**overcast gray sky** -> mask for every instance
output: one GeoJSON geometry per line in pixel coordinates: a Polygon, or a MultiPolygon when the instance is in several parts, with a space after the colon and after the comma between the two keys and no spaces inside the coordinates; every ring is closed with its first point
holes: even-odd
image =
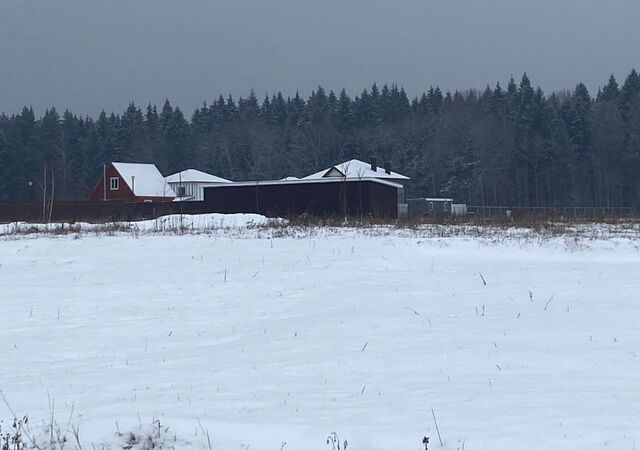
{"type": "Polygon", "coordinates": [[[121,112],[129,102],[161,104],[166,97],[190,114],[195,106],[227,93],[246,96],[252,87],[259,96],[279,90],[290,96],[298,90],[306,96],[319,84],[328,89],[345,89],[354,94],[374,83],[398,83],[412,96],[436,84],[446,89],[480,88],[525,72],[546,91],[573,87],[581,80],[592,90],[605,83],[611,72],[621,81],[634,66],[640,68],[640,0],[159,0],[0,0],[0,112],[17,113],[23,105],[31,105],[40,113],[50,105],[94,116],[102,109],[121,112]]]}

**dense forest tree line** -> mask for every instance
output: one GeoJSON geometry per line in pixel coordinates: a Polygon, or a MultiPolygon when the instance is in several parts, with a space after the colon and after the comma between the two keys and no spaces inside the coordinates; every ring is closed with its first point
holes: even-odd
{"type": "Polygon", "coordinates": [[[390,161],[394,169],[413,178],[407,190],[414,196],[449,196],[472,205],[640,207],[640,76],[634,69],[620,86],[614,77],[592,97],[582,82],[572,91],[555,92],[548,96],[533,86],[525,73],[518,83],[512,77],[507,86],[443,94],[436,86],[411,101],[403,89],[393,85],[380,88],[375,84],[352,99],[343,89],[338,95],[319,87],[307,98],[286,98],[280,93],[259,100],[253,92],[246,98],[221,98],[196,110],[189,119],[167,100],[160,111],[152,104],[143,109],[131,103],[122,115],[101,113],[97,119],[49,109],[38,119],[28,106],[20,114],[0,116],[0,200],[42,200],[44,194],[61,199],[85,199],[101,174],[105,161],[154,162],[165,175],[187,168],[197,168],[232,180],[277,179],[287,176],[302,176],[354,157],[366,160],[390,161]]]}

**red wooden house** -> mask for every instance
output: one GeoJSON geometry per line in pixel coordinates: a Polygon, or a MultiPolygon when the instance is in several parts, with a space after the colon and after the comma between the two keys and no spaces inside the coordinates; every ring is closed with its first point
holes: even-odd
{"type": "Polygon", "coordinates": [[[90,199],[94,201],[127,202],[133,203],[138,202],[154,202],[173,201],[176,195],[154,164],[112,162],[104,168],[103,175],[91,192],[90,199]]]}

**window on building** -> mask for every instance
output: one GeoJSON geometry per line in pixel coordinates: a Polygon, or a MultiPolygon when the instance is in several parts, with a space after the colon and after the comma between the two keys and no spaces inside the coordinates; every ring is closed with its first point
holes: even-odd
{"type": "Polygon", "coordinates": [[[110,180],[110,190],[119,190],[119,177],[111,177],[110,180]]]}
{"type": "Polygon", "coordinates": [[[183,197],[186,196],[186,188],[183,186],[178,186],[177,189],[177,194],[179,197],[183,197]]]}

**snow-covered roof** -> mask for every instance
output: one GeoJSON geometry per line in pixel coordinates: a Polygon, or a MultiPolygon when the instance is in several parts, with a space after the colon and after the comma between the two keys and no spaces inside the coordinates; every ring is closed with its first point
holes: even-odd
{"type": "Polygon", "coordinates": [[[166,181],[169,183],[192,182],[215,183],[231,183],[232,181],[195,169],[186,169],[186,170],[171,175],[166,177],[166,181]]]}
{"type": "Polygon", "coordinates": [[[355,159],[350,160],[305,177],[303,179],[318,179],[328,177],[357,178],[383,178],[399,180],[409,180],[410,178],[396,172],[386,173],[384,167],[378,166],[375,171],[371,169],[371,164],[355,159]]]}
{"type": "Polygon", "coordinates": [[[167,183],[162,175],[154,164],[132,163],[112,162],[113,166],[121,176],[123,180],[129,187],[133,191],[134,195],[141,197],[176,197],[175,193],[167,183]]]}
{"type": "Polygon", "coordinates": [[[288,176],[286,177],[281,179],[280,181],[286,181],[299,180],[300,178],[293,176],[288,176]]]}
{"type": "Polygon", "coordinates": [[[242,186],[257,186],[279,185],[302,184],[325,183],[341,183],[346,182],[369,181],[393,187],[398,189],[403,188],[403,186],[390,180],[385,180],[378,178],[348,178],[329,177],[325,178],[317,178],[313,179],[307,178],[288,180],[276,180],[254,181],[247,181],[216,185],[216,188],[220,187],[222,188],[242,186]]]}

